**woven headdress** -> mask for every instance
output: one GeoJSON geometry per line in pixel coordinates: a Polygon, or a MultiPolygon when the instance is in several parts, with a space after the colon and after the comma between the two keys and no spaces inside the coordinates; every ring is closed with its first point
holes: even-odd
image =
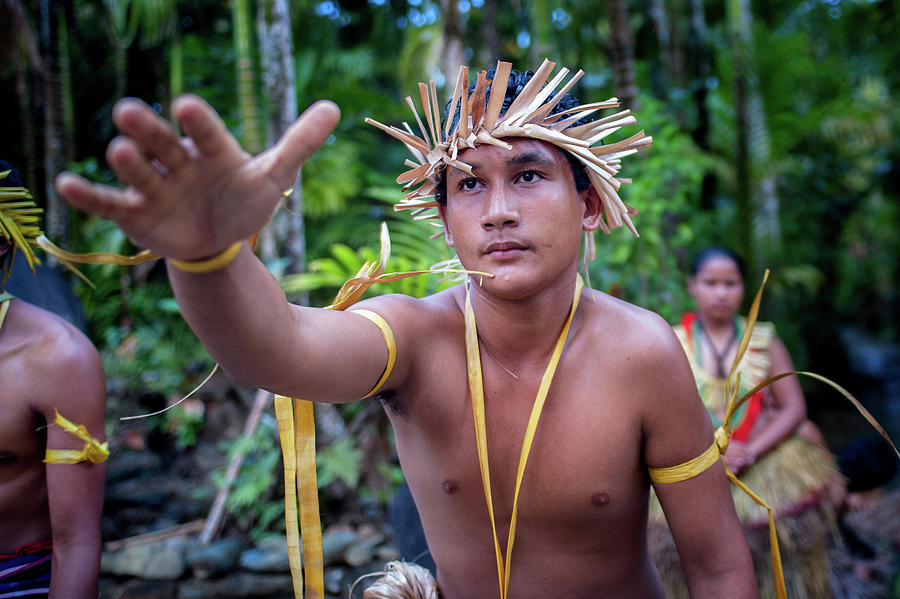
{"type": "MultiPolygon", "coordinates": [[[[403,186],[404,198],[394,206],[396,210],[411,210],[415,219],[438,219],[435,196],[444,168],[451,166],[471,174],[471,167],[457,158],[460,151],[484,143],[512,149],[504,138],[525,137],[550,143],[569,153],[583,164],[590,182],[602,201],[605,220],[601,218],[600,228],[607,233],[623,224],[637,237],[637,232],[631,220],[637,211],[623,202],[617,192],[621,185],[632,181],[616,177],[621,167],[621,158],[651,145],[653,140],[641,131],[626,139],[606,145],[595,145],[622,127],[637,123],[628,109],[587,123],[578,123],[598,110],[619,107],[617,98],[553,112],[562,98],[583,75],[581,69],[563,85],[569,69],[563,68],[547,83],[555,64],[546,59],[502,115],[501,113],[511,69],[511,63],[499,61],[492,81],[484,70],[478,73],[475,87],[469,95],[468,66],[461,67],[449,106],[447,121],[442,125],[434,81],[419,84],[424,124],[411,97],[405,98],[416,120],[421,136],[417,136],[406,122],[402,128],[385,125],[370,118],[365,121],[383,130],[406,145],[415,158],[404,163],[411,168],[399,176],[396,181],[403,186]]],[[[593,254],[592,235],[586,253],[593,254]]]]}

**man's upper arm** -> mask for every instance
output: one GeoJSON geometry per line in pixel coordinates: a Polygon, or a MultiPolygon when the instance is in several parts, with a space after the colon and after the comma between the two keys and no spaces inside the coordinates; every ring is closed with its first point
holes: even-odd
{"type": "Polygon", "coordinates": [[[388,339],[394,344],[395,360],[390,366],[389,376],[380,387],[385,390],[402,384],[417,353],[416,344],[421,340],[422,306],[420,300],[398,295],[376,297],[355,305],[345,312],[306,308],[301,310],[305,316],[311,316],[302,327],[308,350],[305,357],[297,359],[290,383],[283,390],[270,389],[281,394],[309,400],[334,403],[359,400],[370,393],[388,369],[389,356],[388,339]],[[380,316],[387,326],[383,328],[370,318],[354,313],[361,308],[380,316]]]}
{"type": "MultiPolygon", "coordinates": [[[[708,469],[693,478],[673,483],[654,483],[654,487],[672,533],[693,596],[716,596],[753,597],[756,592],[749,552],[735,511],[723,465],[717,460],[708,469]]],[[[713,442],[713,428],[707,411],[697,393],[696,386],[682,348],[671,332],[660,333],[659,346],[655,348],[657,366],[649,377],[651,400],[644,419],[644,459],[648,467],[659,468],[679,465],[703,454],[713,442]]]]}
{"type": "MultiPolygon", "coordinates": [[[[388,353],[382,332],[373,322],[353,313],[299,306],[288,303],[280,286],[249,249],[245,248],[226,268],[207,274],[189,274],[170,267],[170,280],[183,316],[211,355],[231,378],[242,385],[262,388],[285,396],[327,402],[346,402],[362,398],[379,379],[386,365],[388,353]]],[[[390,310],[397,301],[387,298],[377,298],[365,302],[368,308],[381,315],[397,333],[405,312],[390,310]]],[[[400,359],[394,370],[402,373],[404,364],[400,359]]]]}
{"type": "MultiPolygon", "coordinates": [[[[106,404],[105,379],[101,361],[96,350],[88,340],[74,331],[68,331],[58,337],[52,347],[42,352],[44,377],[35,381],[36,408],[47,421],[47,449],[82,450],[86,443],[54,423],[57,411],[74,424],[84,426],[88,433],[101,442],[105,441],[105,416],[106,404]]],[[[50,515],[54,544],[79,543],[99,544],[100,519],[102,512],[105,463],[82,462],[75,464],[46,464],[47,487],[50,505],[50,515]]]]}

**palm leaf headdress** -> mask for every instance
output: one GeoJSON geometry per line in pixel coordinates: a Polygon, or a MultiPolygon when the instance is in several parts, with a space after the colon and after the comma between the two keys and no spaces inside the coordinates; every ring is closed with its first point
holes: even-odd
{"type": "Polygon", "coordinates": [[[434,82],[418,84],[424,118],[424,123],[411,97],[406,98],[418,126],[420,136],[405,122],[402,127],[387,126],[370,118],[365,120],[405,144],[415,159],[405,161],[409,169],[397,178],[404,191],[404,198],[394,206],[396,210],[411,210],[415,219],[437,219],[437,202],[434,197],[443,171],[449,165],[471,174],[471,167],[457,158],[460,151],[483,144],[512,148],[503,138],[530,138],[550,143],[569,153],[584,165],[589,180],[602,201],[605,219],[601,219],[601,229],[605,232],[624,225],[637,237],[637,232],[631,220],[637,211],[623,202],[618,195],[619,188],[632,180],[617,177],[622,158],[652,145],[652,139],[641,131],[617,143],[594,145],[624,126],[635,124],[636,120],[627,109],[593,121],[583,121],[598,110],[619,107],[617,98],[554,112],[561,99],[583,75],[581,69],[563,84],[570,70],[563,68],[548,82],[556,64],[546,59],[502,115],[504,95],[511,71],[511,63],[499,61],[492,81],[483,70],[478,73],[475,86],[470,96],[468,66],[461,67],[450,102],[447,121],[442,125],[434,82]]]}
{"type": "Polygon", "coordinates": [[[22,252],[29,266],[33,270],[40,262],[33,249],[38,246],[37,238],[43,234],[40,228],[40,214],[44,211],[36,205],[32,196],[28,189],[20,186],[4,187],[2,181],[10,175],[10,170],[0,172],[0,234],[11,246],[9,251],[2,259],[2,274],[0,274],[0,284],[6,280],[17,251],[22,252]]]}

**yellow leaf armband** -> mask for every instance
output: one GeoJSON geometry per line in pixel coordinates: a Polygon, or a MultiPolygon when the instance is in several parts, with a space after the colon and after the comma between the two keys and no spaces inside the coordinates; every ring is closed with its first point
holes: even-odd
{"type": "Polygon", "coordinates": [[[239,252],[243,244],[243,241],[237,241],[231,245],[225,250],[219,254],[209,259],[197,261],[185,261],[173,259],[167,259],[171,264],[181,271],[196,274],[208,273],[217,271],[223,268],[232,262],[239,252]]]}
{"type": "Polygon", "coordinates": [[[54,464],[74,464],[82,462],[89,462],[96,464],[106,461],[109,456],[108,442],[101,443],[89,433],[83,425],[76,425],[62,416],[56,410],[55,424],[59,426],[72,435],[85,442],[83,449],[77,450],[46,449],[44,462],[54,464]]]}
{"type": "Polygon", "coordinates": [[[394,335],[389,325],[381,316],[374,312],[368,310],[360,309],[352,312],[366,318],[375,324],[381,331],[384,337],[388,352],[388,357],[386,365],[382,375],[371,390],[363,398],[367,398],[377,393],[391,374],[396,358],[396,343],[394,335]]]}
{"type": "Polygon", "coordinates": [[[728,441],[728,436],[723,427],[716,429],[715,439],[709,448],[699,456],[681,464],[669,467],[659,468],[647,468],[652,483],[675,483],[691,479],[705,471],[719,460],[719,456],[724,454],[728,441]]]}

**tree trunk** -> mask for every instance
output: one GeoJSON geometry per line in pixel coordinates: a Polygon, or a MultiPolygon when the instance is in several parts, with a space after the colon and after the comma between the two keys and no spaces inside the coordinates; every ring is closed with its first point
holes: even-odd
{"type": "MultiPolygon", "coordinates": [[[[267,144],[273,144],[298,116],[298,109],[289,6],[287,0],[262,0],[258,6],[257,22],[265,97],[270,100],[270,107],[267,131],[267,144]]],[[[284,209],[278,210],[270,223],[261,234],[261,252],[264,259],[273,260],[280,255],[288,258],[286,273],[305,272],[306,262],[305,229],[303,211],[302,171],[299,171],[293,187],[293,193],[284,200],[284,209]]],[[[304,294],[299,300],[303,304],[308,303],[308,295],[304,294]]]]}
{"type": "Polygon", "coordinates": [[[75,135],[75,116],[74,97],[72,89],[72,80],[69,33],[70,26],[74,21],[70,3],[66,3],[66,7],[58,12],[59,34],[60,91],[61,92],[62,120],[66,143],[65,148],[66,163],[73,161],[76,142],[75,135]]]}
{"type": "Polygon", "coordinates": [[[614,74],[614,82],[616,93],[624,108],[629,108],[633,111],[639,110],[638,89],[636,82],[633,40],[629,26],[629,12],[627,0],[607,0],[607,9],[609,17],[610,32],[610,38],[607,48],[614,74]]]}
{"type": "Polygon", "coordinates": [[[33,73],[39,73],[42,68],[40,54],[34,32],[27,16],[25,8],[19,0],[0,0],[0,13],[4,14],[0,21],[0,64],[10,65],[15,74],[15,82],[14,87],[17,100],[18,118],[22,125],[22,134],[23,158],[15,165],[22,175],[25,187],[31,190],[38,190],[38,174],[37,161],[39,157],[32,110],[33,94],[33,73]]]}
{"type": "Polygon", "coordinates": [[[530,49],[531,68],[535,69],[553,52],[554,48],[551,37],[551,24],[552,20],[547,0],[533,0],[532,9],[534,39],[530,49]]]}
{"type": "MultiPolygon", "coordinates": [[[[493,65],[501,58],[501,49],[499,37],[497,33],[498,0],[484,0],[484,6],[482,12],[482,24],[480,32],[482,41],[481,64],[486,66],[493,65]]],[[[452,72],[448,75],[453,76],[452,72]]]]}
{"type": "MultiPolygon", "coordinates": [[[[687,64],[689,71],[686,76],[692,83],[694,103],[697,108],[697,126],[690,132],[697,147],[704,151],[708,151],[710,147],[710,118],[707,102],[711,69],[711,51],[703,4],[703,0],[690,0],[691,17],[687,42],[687,64]]],[[[716,177],[708,171],[704,176],[701,186],[700,204],[702,209],[711,210],[714,206],[716,177]]]]}
{"type": "Polygon", "coordinates": [[[663,66],[665,77],[661,87],[664,89],[673,83],[673,74],[674,68],[673,63],[671,43],[670,26],[668,17],[665,6],[664,0],[649,0],[648,13],[655,27],[659,48],[660,60],[663,66]]]}
{"type": "Polygon", "coordinates": [[[253,154],[259,153],[263,148],[258,104],[255,87],[255,71],[251,48],[251,26],[249,0],[232,0],[232,15],[234,30],[234,37],[237,59],[238,99],[242,130],[241,140],[244,149],[253,154]]]}
{"type": "Polygon", "coordinates": [[[184,70],[183,43],[182,33],[180,23],[176,23],[172,38],[169,43],[169,91],[170,105],[179,96],[183,93],[184,70]]]}
{"type": "Polygon", "coordinates": [[[56,3],[48,0],[42,0],[40,5],[41,23],[40,41],[44,68],[43,86],[44,142],[44,191],[46,206],[45,230],[50,238],[60,245],[65,245],[67,241],[68,225],[68,214],[67,205],[56,193],[54,185],[54,177],[66,167],[67,147],[63,119],[63,93],[60,66],[59,23],[60,6],[56,3]]]}
{"type": "Polygon", "coordinates": [[[727,7],[734,57],[734,71],[736,126],[737,211],[739,239],[748,264],[756,264],[754,249],[758,247],[766,248],[768,254],[778,254],[781,243],[780,224],[778,218],[779,210],[775,176],[771,166],[770,139],[766,123],[764,106],[752,57],[751,14],[748,0],[729,0],[727,7]]]}
{"type": "MultiPolygon", "coordinates": [[[[445,77],[445,89],[449,91],[446,95],[452,93],[460,67],[464,64],[463,25],[459,15],[458,4],[455,0],[441,0],[440,5],[443,24],[443,46],[441,52],[443,58],[442,71],[445,77]]],[[[480,66],[488,69],[494,66],[490,61],[480,66]]]]}

